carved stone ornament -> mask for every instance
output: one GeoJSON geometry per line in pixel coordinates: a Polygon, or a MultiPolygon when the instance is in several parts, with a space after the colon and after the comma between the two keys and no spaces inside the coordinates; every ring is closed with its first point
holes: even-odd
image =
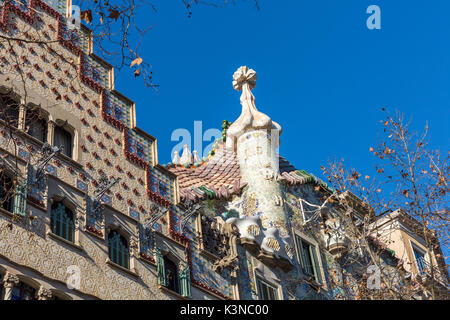
{"type": "Polygon", "coordinates": [[[3,282],[4,287],[6,288],[10,288],[14,287],[14,286],[19,284],[19,279],[17,275],[13,274],[12,274],[8,272],[5,276],[3,282]]]}
{"type": "Polygon", "coordinates": [[[130,253],[135,256],[139,255],[138,254],[138,241],[133,235],[130,239],[130,246],[129,244],[130,249],[130,253]]]}
{"type": "Polygon", "coordinates": [[[37,296],[39,300],[50,300],[53,296],[53,294],[51,290],[43,287],[41,286],[38,292],[37,296]]]}
{"type": "Polygon", "coordinates": [[[213,265],[213,270],[218,273],[221,273],[223,269],[228,268],[235,269],[237,268],[238,256],[237,254],[233,254],[235,255],[230,255],[223,258],[224,259],[216,260],[213,265]]]}
{"type": "Polygon", "coordinates": [[[201,218],[201,222],[203,238],[203,246],[205,250],[211,253],[221,259],[229,255],[230,249],[229,243],[230,239],[223,228],[212,218],[202,214],[201,218]]]}
{"type": "Polygon", "coordinates": [[[265,114],[258,111],[255,104],[255,99],[251,91],[255,87],[257,76],[255,71],[245,66],[241,66],[233,75],[233,88],[238,91],[242,91],[240,100],[242,107],[242,112],[239,118],[227,129],[226,148],[235,150],[236,139],[245,132],[251,129],[259,129],[276,130],[281,134],[281,126],[265,114]]]}

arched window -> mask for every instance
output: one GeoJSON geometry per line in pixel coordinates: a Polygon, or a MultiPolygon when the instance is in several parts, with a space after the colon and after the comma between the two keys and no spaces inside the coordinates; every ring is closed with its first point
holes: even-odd
{"type": "Polygon", "coordinates": [[[11,300],[37,300],[37,293],[36,289],[21,281],[18,285],[13,287],[12,291],[11,300]]]}
{"type": "Polygon", "coordinates": [[[111,230],[108,235],[108,239],[109,257],[112,262],[125,268],[129,269],[130,256],[129,252],[128,243],[127,239],[115,230],[111,230]]]}
{"type": "Polygon", "coordinates": [[[25,131],[30,135],[39,140],[43,142],[47,142],[47,121],[40,110],[37,108],[31,108],[26,111],[25,127],[25,131]]]}
{"type": "Polygon", "coordinates": [[[60,126],[56,126],[54,130],[54,146],[58,146],[58,147],[62,146],[64,149],[62,153],[71,158],[72,156],[73,143],[72,142],[72,134],[62,127],[60,126]]]}
{"type": "Polygon", "coordinates": [[[10,212],[13,212],[14,194],[13,183],[12,179],[8,176],[4,174],[3,173],[0,177],[0,207],[10,212]]]}
{"type": "Polygon", "coordinates": [[[18,126],[20,110],[19,103],[18,103],[13,99],[9,96],[4,94],[0,94],[0,119],[5,121],[7,125],[17,128],[18,126]]]}
{"type": "Polygon", "coordinates": [[[74,222],[73,218],[74,218],[73,212],[69,209],[61,202],[56,202],[52,204],[51,213],[51,229],[53,233],[69,241],[74,242],[74,235],[75,231],[74,222]]]}

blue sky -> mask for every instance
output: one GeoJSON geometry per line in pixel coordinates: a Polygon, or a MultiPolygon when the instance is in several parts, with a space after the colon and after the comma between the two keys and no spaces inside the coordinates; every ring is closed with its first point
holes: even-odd
{"type": "Polygon", "coordinates": [[[192,18],[188,18],[181,1],[154,1],[157,12],[145,11],[140,17],[153,26],[142,48],[142,58],[153,65],[154,82],[160,85],[158,92],[145,87],[141,80],[133,77],[131,72],[122,72],[116,82],[116,88],[136,102],[138,126],[158,138],[160,164],[170,162],[170,152],[177,142],[170,140],[173,130],[184,127],[193,133],[194,121],[202,121],[203,130],[210,128],[219,128],[223,119],[234,121],[240,113],[239,93],[232,88],[232,75],[239,66],[246,65],[258,72],[258,80],[254,93],[258,109],[270,116],[283,127],[280,152],[298,168],[320,174],[320,167],[329,159],[344,158],[347,164],[364,172],[372,170],[374,159],[367,150],[377,141],[378,122],[384,115],[380,108],[399,109],[412,118],[416,127],[421,128],[428,119],[430,125],[433,145],[447,151],[449,146],[450,62],[450,48],[448,15],[450,2],[435,0],[432,7],[424,1],[336,0],[306,1],[260,1],[261,11],[256,10],[252,0],[238,1],[221,9],[207,6],[194,6],[192,18]],[[369,30],[366,26],[366,7],[376,3],[381,9],[381,30],[369,30]]]}

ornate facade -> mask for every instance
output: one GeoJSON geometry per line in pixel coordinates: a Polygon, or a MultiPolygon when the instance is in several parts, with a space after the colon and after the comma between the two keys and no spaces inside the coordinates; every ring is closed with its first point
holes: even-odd
{"type": "MultiPolygon", "coordinates": [[[[241,93],[242,114],[236,121],[223,123],[223,139],[217,140],[209,156],[203,160],[185,148],[181,157],[176,156],[169,165],[158,164],[157,139],[137,127],[134,102],[115,89],[113,67],[93,53],[91,32],[83,26],[78,30],[67,29],[67,14],[71,4],[63,0],[29,0],[26,4],[3,0],[0,15],[0,34],[25,41],[0,41],[0,90],[4,112],[0,118],[1,191],[0,226],[0,298],[8,299],[342,299],[355,297],[357,290],[352,288],[339,261],[346,253],[351,239],[331,217],[342,215],[338,208],[324,209],[322,197],[333,192],[324,182],[303,170],[298,170],[286,160],[276,154],[281,126],[257,110],[252,90],[256,83],[256,73],[246,67],[240,67],[233,77],[233,87],[241,93]]],[[[386,263],[401,263],[396,246],[392,255],[386,259],[386,263]]]]}

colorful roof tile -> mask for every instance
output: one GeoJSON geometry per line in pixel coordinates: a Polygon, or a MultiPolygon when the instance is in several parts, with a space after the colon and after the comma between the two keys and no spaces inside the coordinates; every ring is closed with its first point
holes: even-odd
{"type": "MultiPolygon", "coordinates": [[[[178,176],[180,195],[182,201],[188,199],[195,201],[199,201],[203,199],[210,199],[214,198],[223,199],[227,199],[234,194],[240,193],[246,185],[240,174],[240,168],[238,160],[234,152],[225,148],[223,143],[215,144],[214,154],[208,161],[204,162],[199,166],[192,165],[187,167],[183,165],[178,165],[174,164],[168,165],[168,169],[178,176]]],[[[281,176],[291,185],[311,183],[319,184],[326,188],[328,187],[324,182],[303,170],[299,171],[284,158],[280,156],[279,167],[281,176]]]]}

